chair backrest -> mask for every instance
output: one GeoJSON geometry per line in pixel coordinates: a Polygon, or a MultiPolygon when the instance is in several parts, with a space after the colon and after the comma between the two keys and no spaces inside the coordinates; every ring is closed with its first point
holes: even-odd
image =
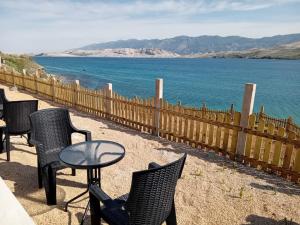
{"type": "Polygon", "coordinates": [[[43,151],[38,151],[38,147],[37,150],[38,156],[41,157],[41,163],[43,164],[50,163],[51,159],[53,161],[58,160],[58,154],[61,149],[71,144],[71,137],[72,131],[69,113],[67,109],[59,108],[53,108],[49,109],[46,109],[35,112],[30,115],[31,129],[31,138],[39,142],[43,145],[43,151]],[[46,153],[48,152],[52,152],[51,154],[46,153]]]}
{"type": "Polygon", "coordinates": [[[7,125],[7,130],[9,134],[14,134],[16,135],[21,134],[25,134],[30,132],[30,124],[29,115],[34,112],[38,110],[38,100],[27,100],[25,101],[12,101],[4,102],[4,119],[7,125]]]}
{"type": "Polygon", "coordinates": [[[133,173],[132,180],[131,188],[128,199],[126,203],[125,207],[128,212],[129,216],[129,225],[143,224],[152,225],[162,224],[166,219],[169,216],[174,199],[175,190],[177,182],[181,175],[186,157],[186,153],[180,159],[167,165],[158,168],[141,171],[133,173]]]}
{"type": "Polygon", "coordinates": [[[4,89],[0,89],[0,105],[5,104],[3,103],[8,102],[7,98],[6,98],[4,89]]]}

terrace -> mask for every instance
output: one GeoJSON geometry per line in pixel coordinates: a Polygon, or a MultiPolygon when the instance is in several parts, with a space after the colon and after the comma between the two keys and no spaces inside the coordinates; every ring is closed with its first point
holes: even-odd
{"type": "MultiPolygon", "coordinates": [[[[112,196],[116,197],[129,191],[132,172],[145,169],[150,162],[154,161],[161,164],[165,164],[179,158],[180,153],[189,153],[182,177],[178,182],[175,197],[176,208],[178,224],[300,224],[300,189],[299,185],[294,184],[281,178],[238,163],[216,154],[212,151],[196,149],[183,143],[178,143],[154,136],[147,133],[134,130],[104,119],[76,111],[71,109],[71,120],[76,127],[91,131],[93,140],[102,139],[115,141],[123,145],[126,150],[126,155],[120,162],[102,170],[102,188],[112,196]]],[[[57,178],[57,206],[47,206],[44,189],[38,189],[36,167],[36,151],[34,147],[29,147],[24,139],[14,136],[11,140],[12,146],[11,161],[7,162],[4,154],[0,154],[0,175],[36,224],[78,224],[84,212],[88,199],[87,195],[77,201],[71,203],[67,212],[63,211],[64,203],[85,189],[86,170],[77,170],[76,176],[71,176],[70,169],[65,169],[59,172],[57,178]]],[[[22,92],[10,91],[7,86],[0,85],[0,88],[4,88],[7,96],[10,100],[36,99],[31,95],[22,92]]],[[[39,109],[61,107],[55,103],[39,99],[39,109]]],[[[84,140],[80,135],[74,135],[73,139],[75,143],[84,140]]],[[[91,223],[88,216],[84,224],[91,223]]]]}

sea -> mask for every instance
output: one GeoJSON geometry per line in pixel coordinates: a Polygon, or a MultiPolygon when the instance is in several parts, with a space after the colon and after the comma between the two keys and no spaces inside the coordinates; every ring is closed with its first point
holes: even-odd
{"type": "Polygon", "coordinates": [[[254,111],[258,112],[262,104],[265,109],[265,113],[274,117],[283,118],[291,116],[297,124],[300,124],[300,60],[281,60],[259,59],[213,59],[167,58],[121,58],[77,57],[34,57],[34,60],[45,68],[46,72],[64,77],[66,81],[79,80],[81,85],[93,89],[101,89],[108,83],[112,83],[113,90],[124,96],[131,97],[138,96],[144,98],[150,97],[155,95],[155,81],[158,77],[163,79],[163,97],[172,103],[177,103],[180,101],[182,105],[200,107],[205,103],[208,108],[224,110],[229,109],[232,103],[236,110],[241,110],[245,83],[256,83],[256,90],[254,111]]]}

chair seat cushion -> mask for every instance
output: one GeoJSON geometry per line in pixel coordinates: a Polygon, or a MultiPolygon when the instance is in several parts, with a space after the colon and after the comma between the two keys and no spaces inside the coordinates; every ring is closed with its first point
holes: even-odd
{"type": "Polygon", "coordinates": [[[129,218],[127,213],[123,206],[125,202],[122,200],[116,199],[118,200],[114,200],[109,203],[106,203],[106,206],[102,206],[101,209],[101,216],[108,224],[119,225],[128,225],[129,223],[129,218]]]}

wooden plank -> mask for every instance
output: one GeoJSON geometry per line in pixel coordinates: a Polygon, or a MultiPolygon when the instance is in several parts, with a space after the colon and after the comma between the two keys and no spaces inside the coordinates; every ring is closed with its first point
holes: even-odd
{"type": "MultiPolygon", "coordinates": [[[[236,148],[237,144],[238,132],[239,131],[233,130],[232,134],[231,143],[231,151],[234,155],[235,154],[237,149],[236,148]]],[[[241,113],[237,112],[235,112],[234,115],[233,125],[239,125],[240,123],[241,113]]]]}
{"type": "MultiPolygon", "coordinates": [[[[263,156],[263,161],[267,163],[269,163],[271,147],[272,147],[273,140],[271,139],[265,139],[265,144],[263,156]]],[[[276,124],[272,123],[268,125],[268,129],[267,132],[268,133],[272,135],[274,134],[275,126],[275,125],[276,124]]]]}
{"type": "MultiPolygon", "coordinates": [[[[171,114],[169,116],[169,127],[168,132],[173,133],[174,133],[174,116],[175,115],[171,114]]],[[[168,139],[172,141],[174,139],[173,135],[168,135],[168,139]]],[[[174,110],[173,107],[175,106],[169,105],[169,110],[173,111],[174,110]]]]}
{"type": "MultiPolygon", "coordinates": [[[[184,133],[184,121],[181,114],[182,114],[184,110],[180,105],[179,107],[179,113],[180,111],[179,118],[179,132],[178,130],[179,137],[182,137],[184,133]]],[[[181,142],[184,140],[180,139],[177,141],[181,142]]]]}
{"type": "MultiPolygon", "coordinates": [[[[290,169],[292,156],[293,151],[294,147],[295,146],[291,144],[287,144],[285,151],[284,157],[283,160],[283,168],[288,169],[290,169]]],[[[294,140],[296,136],[296,133],[292,131],[293,132],[288,132],[288,139],[290,140],[294,140]]]]}
{"type": "MultiPolygon", "coordinates": [[[[215,126],[211,124],[209,124],[209,129],[208,144],[209,146],[213,146],[214,134],[215,126]]],[[[216,119],[216,114],[214,113],[210,115],[210,120],[215,121],[216,119]]]]}
{"type": "MultiPolygon", "coordinates": [[[[282,142],[280,141],[276,141],[275,144],[273,157],[272,164],[276,166],[279,166],[281,153],[282,149],[282,142]]],[[[285,136],[285,128],[281,127],[279,127],[278,132],[278,136],[283,137],[285,136]]]]}
{"type": "MultiPolygon", "coordinates": [[[[194,122],[195,122],[192,118],[191,120],[190,118],[189,123],[188,137],[190,140],[194,140],[194,122]]],[[[194,118],[195,114],[195,111],[189,110],[189,115],[192,115],[194,118]]]]}
{"type": "MultiPolygon", "coordinates": [[[[246,139],[245,152],[245,156],[247,157],[251,157],[251,151],[253,136],[252,134],[247,134],[246,139]]],[[[254,129],[256,120],[256,116],[253,114],[249,116],[248,123],[248,128],[250,129],[254,129]]]]}
{"type": "MultiPolygon", "coordinates": [[[[198,142],[200,141],[201,129],[201,122],[198,120],[196,120],[195,127],[196,125],[195,141],[198,142]]],[[[200,117],[201,116],[201,112],[199,111],[197,111],[196,114],[196,116],[200,117]]],[[[198,147],[197,145],[196,147],[198,147]]]]}
{"type": "Polygon", "coordinates": [[[295,150],[296,152],[295,159],[293,167],[293,171],[299,172],[300,174],[300,148],[296,148],[295,150]]]}
{"type": "MultiPolygon", "coordinates": [[[[187,117],[184,117],[184,135],[183,133],[184,138],[188,138],[188,134],[190,121],[189,120],[187,117]]],[[[188,114],[187,109],[184,109],[184,113],[187,114],[188,114]]],[[[188,143],[188,141],[185,142],[188,143]]]]}
{"type": "MultiPolygon", "coordinates": [[[[262,142],[263,138],[261,137],[257,137],[256,135],[256,139],[254,153],[253,159],[254,158],[258,160],[260,159],[260,157],[262,142]]],[[[258,132],[264,132],[265,126],[265,121],[266,120],[262,119],[259,121],[258,128],[258,132]]]]}
{"type": "MultiPolygon", "coordinates": [[[[216,137],[216,144],[215,146],[219,148],[221,148],[221,139],[222,131],[222,127],[218,126],[217,128],[216,137]]],[[[217,121],[222,122],[224,121],[224,114],[219,114],[217,118],[217,121]]]]}
{"type": "MultiPolygon", "coordinates": [[[[223,144],[223,148],[221,148],[225,151],[228,151],[229,149],[228,150],[229,134],[229,128],[225,127],[224,126],[224,131],[223,144]]],[[[225,122],[226,124],[230,124],[231,120],[231,116],[228,114],[226,114],[225,117],[225,122]]]]}
{"type": "MultiPolygon", "coordinates": [[[[203,124],[202,135],[202,143],[206,144],[207,136],[207,131],[208,123],[204,122],[203,124]]],[[[206,120],[208,118],[208,114],[204,113],[203,116],[206,120]]]]}

